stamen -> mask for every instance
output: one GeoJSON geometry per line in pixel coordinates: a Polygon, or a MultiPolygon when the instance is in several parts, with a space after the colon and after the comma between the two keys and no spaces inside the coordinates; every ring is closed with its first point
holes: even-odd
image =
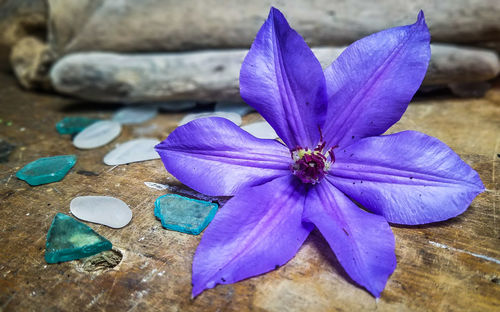
{"type": "Polygon", "coordinates": [[[292,173],[300,179],[304,183],[317,184],[323,179],[335,160],[333,149],[337,147],[337,146],[331,148],[328,152],[324,152],[325,142],[320,141],[320,142],[312,151],[307,147],[303,148],[299,147],[291,152],[291,157],[294,162],[291,167],[292,173]],[[330,159],[326,156],[328,155],[330,159]]]}

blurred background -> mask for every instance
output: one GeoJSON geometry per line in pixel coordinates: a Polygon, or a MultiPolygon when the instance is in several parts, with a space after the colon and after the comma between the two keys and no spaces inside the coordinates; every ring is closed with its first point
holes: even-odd
{"type": "Polygon", "coordinates": [[[343,47],[362,37],[385,28],[413,23],[420,9],[424,10],[432,36],[432,60],[421,91],[449,88],[457,96],[482,96],[489,87],[488,81],[496,77],[500,70],[498,53],[500,49],[500,0],[427,0],[338,1],[324,0],[298,1],[235,0],[231,1],[105,0],[2,0],[0,4],[0,44],[4,55],[3,59],[24,89],[57,92],[92,101],[128,103],[185,100],[217,101],[222,100],[239,100],[238,83],[239,68],[246,52],[272,5],[283,11],[290,23],[305,39],[314,50],[323,65],[327,66],[342,51],[343,47]]]}

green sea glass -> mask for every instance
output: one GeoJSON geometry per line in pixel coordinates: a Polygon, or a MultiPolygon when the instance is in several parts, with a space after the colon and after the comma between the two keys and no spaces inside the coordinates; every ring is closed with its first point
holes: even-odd
{"type": "Polygon", "coordinates": [[[63,155],[51,157],[40,158],[28,164],[16,173],[16,177],[27,182],[32,186],[50,183],[60,181],[74,165],[77,159],[75,155],[63,155]]]}
{"type": "Polygon", "coordinates": [[[98,119],[83,117],[65,117],[56,124],[56,128],[59,134],[75,134],[81,132],[83,129],[96,122],[100,120],[98,119]]]}
{"type": "Polygon", "coordinates": [[[193,199],[174,194],[167,194],[156,199],[154,213],[157,218],[160,219],[162,224],[165,228],[189,234],[198,235],[205,229],[212,220],[217,212],[218,206],[216,203],[193,199]]]}
{"type": "Polygon", "coordinates": [[[62,213],[58,213],[54,218],[51,226],[47,235],[45,258],[47,263],[55,263],[73,260],[91,256],[106,250],[110,250],[112,246],[111,242],[98,234],[88,226],[62,213]]]}

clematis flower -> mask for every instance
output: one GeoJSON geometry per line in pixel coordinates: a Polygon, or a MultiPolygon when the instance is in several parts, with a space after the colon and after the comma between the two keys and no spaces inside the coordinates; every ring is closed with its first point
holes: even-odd
{"type": "Polygon", "coordinates": [[[220,118],[207,118],[195,120],[174,130],[166,140],[156,146],[167,170],[184,184],[202,193],[217,196],[233,196],[218,213],[205,232],[194,257],[192,271],[193,297],[218,284],[229,284],[270,271],[283,265],[295,255],[314,227],[323,235],[343,267],[353,280],[378,298],[396,265],[394,236],[388,223],[412,225],[441,221],[460,215],[484,188],[478,174],[448,147],[437,139],[415,131],[406,131],[389,135],[380,135],[400,119],[423,79],[430,59],[429,32],[421,11],[415,24],[384,30],[353,43],[324,71],[302,37],[290,27],[282,13],[273,7],[243,63],[240,74],[240,92],[243,99],[260,113],[274,128],[282,141],[255,138],[228,120],[220,118]],[[352,200],[366,208],[361,209],[352,200]]]}

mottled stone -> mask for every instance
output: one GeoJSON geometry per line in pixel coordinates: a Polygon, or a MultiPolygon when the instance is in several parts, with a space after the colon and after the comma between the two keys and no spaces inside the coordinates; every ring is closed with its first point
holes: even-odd
{"type": "Polygon", "coordinates": [[[73,199],[70,204],[70,210],[73,215],[79,219],[86,221],[105,225],[114,228],[121,228],[127,225],[132,220],[132,211],[126,203],[119,199],[108,196],[80,196],[73,199]]]}
{"type": "Polygon", "coordinates": [[[274,139],[278,138],[278,136],[275,131],[268,122],[264,121],[260,121],[243,126],[241,128],[254,136],[258,138],[265,139],[274,139]]]}
{"type": "Polygon", "coordinates": [[[74,165],[77,159],[75,155],[63,155],[59,156],[40,158],[28,164],[16,173],[16,177],[27,182],[29,184],[33,186],[55,182],[62,180],[67,173],[74,165]]]}
{"type": "MultiPolygon", "coordinates": [[[[98,101],[123,102],[190,100],[197,99],[207,101],[242,101],[239,92],[239,74],[242,62],[247,52],[246,50],[220,50],[196,52],[152,54],[77,53],[64,57],[53,66],[50,76],[54,86],[57,91],[85,99],[98,101]]],[[[431,61],[423,84],[424,86],[489,80],[500,73],[500,62],[498,56],[490,50],[465,48],[454,46],[433,44],[431,61]]],[[[320,47],[313,49],[323,67],[329,66],[344,49],[340,47],[320,47]]]]}
{"type": "Polygon", "coordinates": [[[105,156],[103,160],[105,164],[110,165],[118,165],[149,160],[161,158],[158,154],[154,149],[154,146],[161,142],[157,139],[147,138],[140,138],[138,139],[134,139],[118,145],[118,146],[107,154],[105,156]]]}
{"type": "Polygon", "coordinates": [[[145,106],[126,107],[119,110],[113,115],[112,120],[120,123],[121,124],[139,124],[147,121],[155,117],[158,111],[157,107],[150,105],[152,106],[143,105],[145,106]]]}
{"type": "Polygon", "coordinates": [[[208,225],[214,217],[218,208],[218,204],[205,201],[193,199],[174,194],[167,194],[156,199],[154,213],[157,218],[160,219],[163,226],[168,229],[194,235],[200,234],[208,225]]]}
{"type": "Polygon", "coordinates": [[[179,126],[183,125],[193,120],[201,118],[214,117],[219,117],[227,119],[239,126],[242,122],[241,116],[238,114],[231,112],[207,112],[203,113],[198,113],[188,114],[179,122],[179,126]]]}
{"type": "Polygon", "coordinates": [[[94,255],[98,253],[112,248],[112,244],[106,239],[98,234],[86,225],[62,213],[57,213],[53,220],[47,236],[45,256],[46,263],[56,263],[78,259],[94,255]]]}
{"type": "Polygon", "coordinates": [[[79,116],[72,116],[70,117],[66,117],[61,120],[56,124],[56,128],[59,134],[75,134],[80,132],[87,127],[96,122],[100,120],[98,119],[79,116]]]}
{"type": "Polygon", "coordinates": [[[0,46],[4,46],[11,47],[24,38],[28,36],[38,36],[40,39],[46,37],[46,33],[48,14],[47,1],[43,0],[2,0],[0,6],[0,46]]]}
{"type": "Polygon", "coordinates": [[[47,44],[39,39],[34,37],[25,37],[16,43],[16,45],[12,48],[10,56],[10,64],[18,80],[23,87],[27,89],[33,89],[52,90],[51,83],[49,76],[49,71],[52,64],[55,60],[56,56],[47,44]]]}
{"type": "Polygon", "coordinates": [[[104,120],[106,121],[99,121],[89,126],[79,133],[74,137],[73,142],[74,146],[80,149],[90,149],[99,147],[107,144],[117,137],[121,131],[121,126],[119,122],[104,120]]]}

